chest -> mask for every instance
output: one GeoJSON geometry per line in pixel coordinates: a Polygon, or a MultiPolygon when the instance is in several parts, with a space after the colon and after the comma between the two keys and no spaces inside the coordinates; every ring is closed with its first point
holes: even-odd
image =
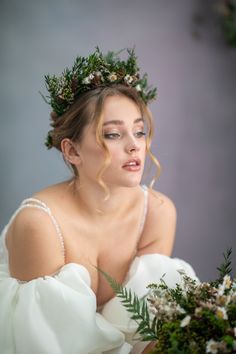
{"type": "Polygon", "coordinates": [[[114,296],[113,291],[102,273],[98,271],[97,267],[106,272],[118,282],[123,284],[130,266],[135,256],[137,245],[141,236],[140,222],[131,217],[119,223],[115,222],[102,225],[91,225],[86,227],[71,225],[63,232],[64,236],[66,253],[66,263],[76,263],[81,264],[89,271],[91,282],[91,287],[97,298],[97,306],[101,306],[114,296]]]}

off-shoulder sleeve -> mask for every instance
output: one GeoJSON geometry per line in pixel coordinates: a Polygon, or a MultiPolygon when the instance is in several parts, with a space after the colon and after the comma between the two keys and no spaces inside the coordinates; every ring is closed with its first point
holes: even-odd
{"type": "Polygon", "coordinates": [[[88,272],[84,267],[74,263],[70,263],[62,267],[58,275],[41,277],[27,282],[21,283],[8,275],[7,265],[0,264],[0,346],[2,354],[99,354],[103,353],[116,354],[128,354],[132,347],[125,342],[125,335],[105,319],[100,313],[96,312],[96,297],[90,287],[90,278],[88,272]]]}
{"type": "MultiPolygon", "coordinates": [[[[159,254],[148,254],[135,258],[127,275],[126,281],[124,285],[129,289],[130,289],[140,298],[146,296],[148,292],[147,285],[153,283],[159,283],[162,276],[165,274],[164,278],[166,283],[170,287],[175,287],[177,283],[181,283],[181,278],[179,270],[184,270],[187,275],[199,282],[199,281],[191,265],[183,260],[176,258],[171,258],[167,256],[159,254]]],[[[142,343],[137,340],[137,336],[134,335],[138,325],[133,321],[118,297],[114,297],[103,307],[102,314],[112,325],[124,333],[126,337],[126,341],[130,343],[133,347],[132,354],[140,354],[147,344],[147,342],[142,343]]]]}

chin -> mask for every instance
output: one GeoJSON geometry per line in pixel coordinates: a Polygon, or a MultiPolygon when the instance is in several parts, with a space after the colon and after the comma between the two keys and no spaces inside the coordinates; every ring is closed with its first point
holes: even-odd
{"type": "Polygon", "coordinates": [[[141,182],[143,173],[136,173],[132,175],[131,174],[126,176],[123,175],[123,176],[118,173],[117,174],[116,178],[113,176],[109,178],[104,179],[104,183],[107,184],[108,187],[119,187],[130,188],[139,186],[141,182]]]}
{"type": "Polygon", "coordinates": [[[129,188],[135,187],[139,186],[141,182],[141,178],[135,178],[133,179],[129,179],[128,181],[128,179],[120,181],[117,183],[116,184],[117,186],[129,188]]]}

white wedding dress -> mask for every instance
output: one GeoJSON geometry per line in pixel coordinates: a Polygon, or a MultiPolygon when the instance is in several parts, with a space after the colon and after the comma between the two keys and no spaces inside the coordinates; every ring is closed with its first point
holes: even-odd
{"type": "MultiPolygon", "coordinates": [[[[62,240],[62,236],[59,225],[46,205],[38,200],[30,198],[23,201],[4,229],[0,238],[0,354],[126,354],[131,353],[140,354],[147,343],[139,342],[134,334],[137,327],[136,322],[132,321],[117,296],[110,300],[100,309],[96,309],[96,296],[90,286],[91,282],[89,273],[85,267],[76,263],[65,264],[56,274],[37,278],[27,282],[23,282],[10,276],[8,265],[8,255],[5,243],[5,236],[9,226],[17,213],[25,207],[37,207],[47,212],[56,227],[58,236],[62,240]]],[[[140,297],[146,296],[147,292],[146,285],[156,282],[165,274],[165,280],[168,285],[174,287],[181,279],[177,270],[182,269],[190,276],[197,279],[192,267],[184,261],[176,258],[172,258],[158,254],[150,254],[134,258],[124,283],[126,287],[131,289],[140,297]]],[[[146,187],[142,186],[144,193],[144,216],[140,226],[142,231],[146,213],[148,193],[146,187]]]]}

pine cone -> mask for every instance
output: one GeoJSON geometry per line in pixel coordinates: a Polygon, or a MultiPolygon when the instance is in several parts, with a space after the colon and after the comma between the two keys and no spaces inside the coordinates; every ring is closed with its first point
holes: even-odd
{"type": "Polygon", "coordinates": [[[96,86],[101,84],[101,74],[96,73],[95,72],[94,77],[91,82],[92,84],[96,85],[96,86]]]}
{"type": "Polygon", "coordinates": [[[78,79],[77,78],[73,78],[71,82],[71,89],[73,93],[75,93],[77,89],[78,85],[78,79]]]}
{"type": "Polygon", "coordinates": [[[124,77],[126,73],[124,69],[123,68],[119,68],[121,69],[118,69],[116,73],[119,78],[120,79],[124,77]]]}

